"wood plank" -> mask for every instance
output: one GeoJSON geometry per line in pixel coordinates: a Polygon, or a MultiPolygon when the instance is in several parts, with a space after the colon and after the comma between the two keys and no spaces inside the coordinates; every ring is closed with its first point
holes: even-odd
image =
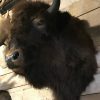
{"type": "Polygon", "coordinates": [[[12,69],[11,71],[10,69],[6,67],[7,68],[2,68],[0,65],[0,76],[1,76],[12,73],[12,69]]]}
{"type": "Polygon", "coordinates": [[[18,87],[12,88],[8,90],[10,93],[16,93],[14,92],[24,91],[28,89],[36,89],[34,87],[28,84],[27,85],[23,85],[18,87]]]}
{"type": "MultiPolygon", "coordinates": [[[[77,16],[87,12],[95,8],[100,6],[100,1],[98,0],[61,0],[60,9],[62,11],[67,11],[71,13],[72,15],[77,16]]],[[[52,4],[52,0],[32,0],[35,1],[42,1],[47,3],[52,4]]]]}
{"type": "MultiPolygon", "coordinates": [[[[30,86],[31,85],[27,85],[23,84],[24,85],[15,85],[17,86],[11,89],[10,87],[9,91],[13,99],[14,100],[22,100],[23,97],[23,100],[33,100],[31,99],[36,100],[53,100],[51,99],[52,97],[52,91],[50,89],[46,88],[40,90],[30,86]]],[[[100,74],[96,74],[98,75],[95,75],[95,81],[92,83],[91,84],[87,89],[85,93],[83,95],[94,93],[100,93],[100,87],[99,89],[100,85],[100,74]]],[[[86,96],[82,96],[82,100],[87,100],[88,97],[86,96]]],[[[91,100],[90,98],[89,100],[91,100]]],[[[94,98],[93,100],[95,100],[94,98]]],[[[98,100],[97,98],[96,100],[98,100]]]]}
{"type": "MultiPolygon", "coordinates": [[[[23,97],[23,91],[17,91],[19,92],[11,93],[10,93],[12,100],[24,100],[23,97]]],[[[24,96],[25,96],[25,95],[24,94],[24,96]]],[[[32,100],[32,99],[31,98],[31,100],[32,100]]]]}
{"type": "Polygon", "coordinates": [[[0,47],[0,75],[4,75],[12,72],[11,70],[6,67],[7,66],[5,62],[4,52],[5,48],[4,44],[3,46],[0,47]]]}
{"type": "Polygon", "coordinates": [[[39,89],[33,88],[29,85],[25,85],[25,86],[18,87],[11,89],[9,89],[10,94],[13,100],[52,100],[53,96],[51,95],[53,94],[51,90],[47,88],[39,89]],[[18,96],[20,97],[17,97],[18,96]]]}
{"type": "MultiPolygon", "coordinates": [[[[44,89],[46,90],[41,89],[43,90],[35,90],[31,88],[23,91],[17,91],[13,93],[10,93],[11,96],[13,100],[53,100],[53,95],[52,91],[48,90],[44,89]]],[[[91,95],[81,96],[81,100],[100,100],[100,94],[93,94],[91,95]]]]}
{"type": "Polygon", "coordinates": [[[91,27],[100,25],[100,8],[97,9],[91,12],[86,14],[87,15],[83,15],[79,17],[81,19],[88,20],[89,23],[91,27]]]}
{"type": "Polygon", "coordinates": [[[31,99],[36,100],[55,100],[53,99],[53,95],[52,90],[51,92],[49,88],[49,90],[44,89],[40,90],[34,89],[28,89],[24,91],[23,92],[23,100],[33,100],[31,99]],[[24,95],[25,95],[25,96],[24,97],[24,95]]]}
{"type": "Polygon", "coordinates": [[[3,90],[17,87],[28,84],[25,80],[25,79],[21,77],[18,75],[15,76],[14,73],[11,73],[6,75],[0,76],[0,90],[3,90]]]}
{"type": "Polygon", "coordinates": [[[83,96],[82,95],[81,100],[100,100],[100,94],[93,94],[91,95],[83,96]]]}
{"type": "MultiPolygon", "coordinates": [[[[27,86],[28,83],[25,81],[26,80],[18,76],[14,76],[13,78],[13,73],[6,75],[0,77],[1,82],[0,83],[0,90],[5,89],[10,89],[10,91],[15,92],[13,91],[17,91],[17,88],[19,92],[18,86],[21,90],[24,89],[25,91],[25,88],[21,88],[21,87],[26,86],[26,89],[32,87],[30,86],[31,85],[27,86]]],[[[95,79],[90,85],[90,87],[89,85],[87,89],[84,94],[83,92],[83,95],[89,94],[96,93],[100,92],[100,69],[99,67],[97,74],[95,75],[95,79]]]]}
{"type": "MultiPolygon", "coordinates": [[[[13,92],[9,91],[13,100],[53,100],[53,94],[52,90],[51,90],[47,88],[42,89],[40,90],[33,88],[29,87],[31,88],[25,89],[23,89],[27,87],[28,86],[23,86],[19,88],[19,86],[17,90],[16,88],[16,91],[13,92]]],[[[99,100],[100,98],[100,94],[91,94],[93,95],[89,95],[81,96],[81,100],[99,100]]]]}
{"type": "Polygon", "coordinates": [[[12,91],[14,90],[14,92],[11,92],[11,90],[9,91],[10,92],[10,94],[13,100],[52,100],[52,97],[54,97],[52,96],[52,91],[50,89],[47,89],[45,88],[45,89],[41,89],[42,90],[34,89],[34,88],[23,89],[26,88],[26,86],[22,86],[22,87],[20,87],[20,88],[18,87],[18,89],[15,89],[15,90],[13,89],[12,91]],[[16,91],[15,91],[16,90],[16,91]]]}
{"type": "Polygon", "coordinates": [[[6,68],[5,58],[3,52],[4,54],[5,46],[3,45],[1,46],[0,47],[0,65],[2,68],[6,68]]]}
{"type": "MultiPolygon", "coordinates": [[[[0,81],[1,79],[0,84],[0,90],[4,89],[8,89],[17,87],[26,85],[27,84],[29,83],[27,82],[26,82],[24,78],[23,78],[18,75],[14,76],[14,73],[11,73],[6,75],[0,76],[0,81]]],[[[100,69],[99,67],[97,74],[95,76],[95,81],[92,83],[91,84],[87,89],[86,93],[85,94],[97,93],[100,92],[100,69]]]]}
{"type": "MultiPolygon", "coordinates": [[[[53,100],[53,96],[51,92],[49,91],[47,91],[43,90],[45,91],[42,90],[41,94],[39,91],[31,89],[27,89],[29,90],[14,92],[16,93],[11,93],[11,96],[13,100],[53,100]],[[45,94],[44,95],[44,93],[45,93],[45,94]]],[[[100,94],[91,94],[93,95],[81,96],[81,100],[100,100],[100,94]]]]}
{"type": "MultiPolygon", "coordinates": [[[[95,8],[100,7],[100,0],[76,0],[78,1],[73,3],[69,6],[68,10],[72,15],[77,16],[81,15],[89,11],[94,9],[95,8]]],[[[67,5],[66,2],[65,4],[67,5]]]]}

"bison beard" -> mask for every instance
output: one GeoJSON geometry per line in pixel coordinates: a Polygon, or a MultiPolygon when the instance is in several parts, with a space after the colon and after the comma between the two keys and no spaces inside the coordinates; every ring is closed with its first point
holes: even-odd
{"type": "MultiPolygon", "coordinates": [[[[16,6],[12,13],[14,13],[12,17],[11,33],[8,37],[6,41],[7,48],[5,52],[5,59],[9,68],[11,69],[17,74],[24,76],[29,83],[37,88],[49,87],[50,88],[54,91],[55,99],[58,100],[79,100],[81,94],[86,88],[89,84],[94,78],[93,76],[96,72],[97,66],[95,56],[96,52],[93,43],[91,39],[87,33],[84,26],[84,21],[78,19],[72,16],[67,12],[62,12],[58,11],[59,2],[58,2],[57,9],[53,9],[48,6],[50,5],[40,2],[25,2],[16,6]]],[[[59,0],[54,0],[56,1],[61,1],[59,0]]]]}

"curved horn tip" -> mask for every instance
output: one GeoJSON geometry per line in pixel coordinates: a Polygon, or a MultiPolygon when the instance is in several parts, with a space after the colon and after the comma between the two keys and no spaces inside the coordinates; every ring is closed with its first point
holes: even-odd
{"type": "Polygon", "coordinates": [[[58,11],[60,6],[60,0],[53,0],[53,1],[52,5],[46,10],[50,13],[53,13],[58,11]]]}

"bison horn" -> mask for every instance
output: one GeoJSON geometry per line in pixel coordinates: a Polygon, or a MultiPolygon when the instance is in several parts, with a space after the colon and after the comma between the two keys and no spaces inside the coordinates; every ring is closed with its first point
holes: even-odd
{"type": "Polygon", "coordinates": [[[59,10],[60,2],[60,0],[53,0],[53,1],[52,5],[46,10],[50,13],[53,13],[59,10]]]}

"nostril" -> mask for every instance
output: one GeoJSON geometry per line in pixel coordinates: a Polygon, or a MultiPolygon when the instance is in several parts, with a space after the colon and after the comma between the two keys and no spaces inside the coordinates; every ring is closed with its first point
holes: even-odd
{"type": "Polygon", "coordinates": [[[13,60],[19,59],[18,58],[19,56],[19,52],[17,51],[15,52],[14,52],[12,56],[13,60]]]}
{"type": "Polygon", "coordinates": [[[9,62],[11,62],[11,57],[5,57],[5,61],[8,63],[9,62]]]}
{"type": "Polygon", "coordinates": [[[5,60],[9,68],[11,68],[13,66],[12,57],[10,55],[9,57],[5,57],[5,60]]]}

